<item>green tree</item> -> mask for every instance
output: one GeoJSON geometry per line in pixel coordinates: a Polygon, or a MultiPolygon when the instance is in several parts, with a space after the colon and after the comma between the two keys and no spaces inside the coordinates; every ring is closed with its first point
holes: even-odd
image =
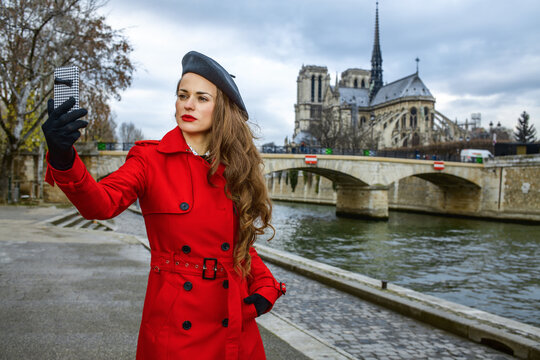
{"type": "MultiPolygon", "coordinates": [[[[40,127],[46,116],[46,101],[52,97],[54,68],[69,65],[79,66],[81,73],[81,106],[88,107],[88,99],[94,98],[102,104],[92,103],[92,109],[101,105],[107,106],[110,97],[120,98],[120,92],[131,84],[134,68],[129,58],[132,48],[120,31],[112,29],[96,11],[103,5],[95,0],[3,0],[0,9],[0,127],[2,133],[0,179],[0,201],[7,199],[9,178],[14,179],[13,166],[14,158],[22,147],[29,145],[28,140],[36,137],[41,138],[40,127]]],[[[92,116],[99,116],[90,112],[89,122],[92,123],[92,116]]],[[[36,142],[31,140],[30,145],[36,142]]]]}
{"type": "Polygon", "coordinates": [[[516,130],[514,133],[515,140],[521,143],[533,143],[536,139],[536,130],[532,124],[529,124],[529,115],[525,110],[518,119],[518,125],[516,126],[516,130]]]}

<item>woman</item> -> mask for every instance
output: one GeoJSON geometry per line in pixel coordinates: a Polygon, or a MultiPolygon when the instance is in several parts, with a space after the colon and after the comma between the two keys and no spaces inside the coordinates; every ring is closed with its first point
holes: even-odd
{"type": "Polygon", "coordinates": [[[285,293],[284,284],[277,282],[252,247],[256,237],[270,226],[271,207],[260,168],[262,161],[253,143],[253,136],[247,124],[247,112],[239,92],[231,76],[215,60],[196,52],[189,52],[182,60],[183,72],[177,87],[176,114],[177,127],[165,135],[161,141],[139,141],[130,151],[122,167],[98,183],[90,176],[72,145],[80,135],[78,130],[88,124],[79,117],[86,115],[85,109],[68,112],[75,102],[70,99],[55,110],[49,100],[49,118],[42,127],[49,147],[46,180],[52,185],[57,184],[85,218],[104,219],[116,216],[139,198],[151,249],[151,266],[138,341],[137,359],[264,359],[265,355],[255,317],[269,311],[278,297],[285,293]]]}

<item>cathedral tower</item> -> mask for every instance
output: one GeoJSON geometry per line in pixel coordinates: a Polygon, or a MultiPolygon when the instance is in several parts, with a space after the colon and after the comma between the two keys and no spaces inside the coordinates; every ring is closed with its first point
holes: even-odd
{"type": "Polygon", "coordinates": [[[310,122],[320,120],[322,112],[323,102],[326,91],[330,84],[330,76],[327,67],[321,66],[308,65],[302,66],[297,79],[297,104],[295,104],[295,129],[293,139],[298,140],[297,137],[300,133],[308,131],[310,122]]]}
{"type": "Polygon", "coordinates": [[[383,86],[382,63],[382,56],[380,47],[379,36],[379,28],[378,7],[378,3],[377,1],[376,6],[375,32],[374,38],[374,42],[372,54],[371,65],[372,65],[371,72],[370,95],[370,99],[373,99],[379,89],[383,86]]]}

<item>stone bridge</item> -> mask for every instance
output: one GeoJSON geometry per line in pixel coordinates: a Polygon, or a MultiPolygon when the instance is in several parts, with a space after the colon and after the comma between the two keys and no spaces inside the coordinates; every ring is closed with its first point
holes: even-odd
{"type": "Polygon", "coordinates": [[[384,219],[388,217],[388,192],[390,187],[402,179],[414,176],[425,180],[437,186],[446,194],[445,207],[449,209],[456,208],[470,207],[484,196],[488,187],[497,185],[497,178],[493,171],[486,171],[484,164],[454,163],[456,162],[444,163],[444,170],[435,170],[433,161],[375,157],[351,156],[317,155],[317,164],[306,164],[305,155],[275,154],[263,154],[266,174],[293,169],[314,173],[329,179],[335,184],[337,193],[336,209],[337,215],[342,215],[384,219]]]}
{"type": "MultiPolygon", "coordinates": [[[[356,156],[317,155],[317,164],[306,164],[305,155],[295,154],[262,154],[264,162],[264,174],[270,179],[277,174],[293,170],[298,170],[319,175],[332,181],[336,190],[336,211],[338,215],[384,219],[388,218],[389,200],[389,189],[393,198],[398,196],[397,187],[409,178],[426,185],[417,186],[412,189],[403,185],[399,197],[415,196],[418,205],[401,207],[405,209],[477,217],[540,221],[540,157],[523,157],[479,164],[451,162],[444,163],[444,169],[438,171],[434,167],[434,161],[391,158],[356,156]]],[[[124,163],[127,152],[121,151],[95,151],[90,154],[81,156],[94,177],[99,180],[117,169],[124,163]]]]}

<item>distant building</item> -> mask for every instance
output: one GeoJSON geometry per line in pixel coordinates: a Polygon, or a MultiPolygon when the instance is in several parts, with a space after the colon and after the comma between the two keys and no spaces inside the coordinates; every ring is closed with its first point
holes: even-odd
{"type": "Polygon", "coordinates": [[[379,39],[379,20],[377,7],[376,11],[374,44],[372,52],[371,70],[351,68],[341,73],[341,78],[332,87],[327,67],[310,65],[302,66],[297,79],[297,102],[295,106],[295,127],[293,140],[296,144],[305,143],[317,144],[319,140],[312,127],[325,121],[329,121],[339,128],[341,132],[353,142],[354,147],[368,146],[378,148],[407,147],[456,140],[465,136],[467,131],[435,109],[435,98],[421,79],[418,72],[387,84],[383,84],[382,56],[379,39]]]}

